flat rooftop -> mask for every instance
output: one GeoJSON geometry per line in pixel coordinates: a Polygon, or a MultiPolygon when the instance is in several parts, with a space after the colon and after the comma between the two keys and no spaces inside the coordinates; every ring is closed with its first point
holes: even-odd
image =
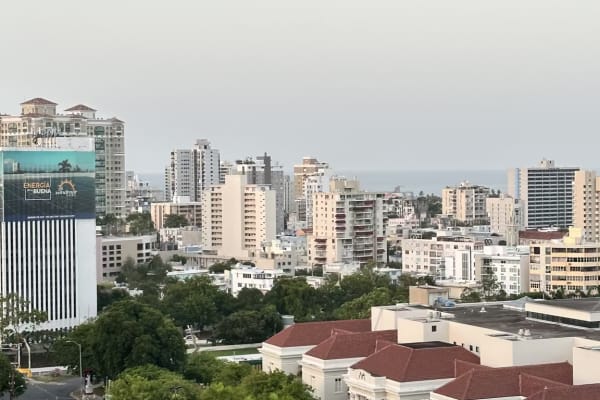
{"type": "Polygon", "coordinates": [[[425,342],[403,343],[398,343],[399,345],[407,347],[414,349],[435,348],[444,347],[455,347],[456,345],[444,342],[438,341],[430,341],[429,342],[425,342]]]}
{"type": "Polygon", "coordinates": [[[499,304],[487,305],[482,303],[469,307],[444,308],[443,311],[453,314],[455,317],[448,320],[471,325],[501,331],[517,335],[520,329],[528,329],[531,334],[531,339],[542,338],[567,337],[582,337],[594,340],[600,340],[600,330],[573,327],[564,325],[527,319],[525,311],[519,311],[505,308],[499,304]],[[483,308],[486,312],[481,312],[483,308]]]}
{"type": "Polygon", "coordinates": [[[543,300],[541,301],[536,301],[532,304],[537,304],[546,305],[563,308],[570,309],[578,311],[591,312],[600,312],[600,298],[596,297],[591,298],[571,299],[543,300]]]}

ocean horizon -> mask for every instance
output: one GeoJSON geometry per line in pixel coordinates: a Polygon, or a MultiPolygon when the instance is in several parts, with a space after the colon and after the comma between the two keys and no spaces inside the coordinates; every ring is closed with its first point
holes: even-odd
{"type": "MultiPolygon", "coordinates": [[[[453,186],[465,181],[478,185],[486,186],[506,193],[507,177],[507,170],[448,170],[402,170],[398,171],[386,170],[346,170],[334,171],[335,175],[358,179],[362,189],[372,192],[390,192],[399,187],[400,191],[418,193],[441,195],[442,189],[447,186],[453,186]]],[[[141,179],[149,182],[152,187],[164,189],[164,175],[160,173],[138,173],[141,179]]]]}

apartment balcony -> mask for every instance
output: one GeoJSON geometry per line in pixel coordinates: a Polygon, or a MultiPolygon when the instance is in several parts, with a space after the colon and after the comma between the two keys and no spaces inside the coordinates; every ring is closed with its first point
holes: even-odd
{"type": "Polygon", "coordinates": [[[319,244],[315,244],[315,249],[319,250],[323,250],[327,248],[327,244],[321,243],[319,244]]]}
{"type": "Polygon", "coordinates": [[[316,238],[313,240],[317,243],[326,243],[327,241],[327,239],[325,238],[316,238]]]}

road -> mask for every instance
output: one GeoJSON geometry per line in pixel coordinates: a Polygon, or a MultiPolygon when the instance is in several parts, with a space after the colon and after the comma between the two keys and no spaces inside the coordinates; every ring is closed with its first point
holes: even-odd
{"type": "MultiPolygon", "coordinates": [[[[78,377],[73,377],[59,382],[54,382],[44,383],[29,379],[27,382],[27,389],[24,394],[18,397],[19,400],[72,400],[71,393],[75,392],[81,388],[81,379],[78,377]]],[[[2,399],[9,399],[8,393],[2,399]]]]}

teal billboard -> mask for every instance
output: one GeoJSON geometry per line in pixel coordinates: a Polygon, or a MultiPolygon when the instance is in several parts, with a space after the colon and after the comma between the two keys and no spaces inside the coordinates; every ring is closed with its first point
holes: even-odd
{"type": "Polygon", "coordinates": [[[59,218],[68,218],[91,219],[95,218],[95,153],[88,151],[64,151],[43,150],[39,151],[1,151],[3,172],[2,176],[3,182],[3,217],[5,221],[16,221],[59,218]]]}

